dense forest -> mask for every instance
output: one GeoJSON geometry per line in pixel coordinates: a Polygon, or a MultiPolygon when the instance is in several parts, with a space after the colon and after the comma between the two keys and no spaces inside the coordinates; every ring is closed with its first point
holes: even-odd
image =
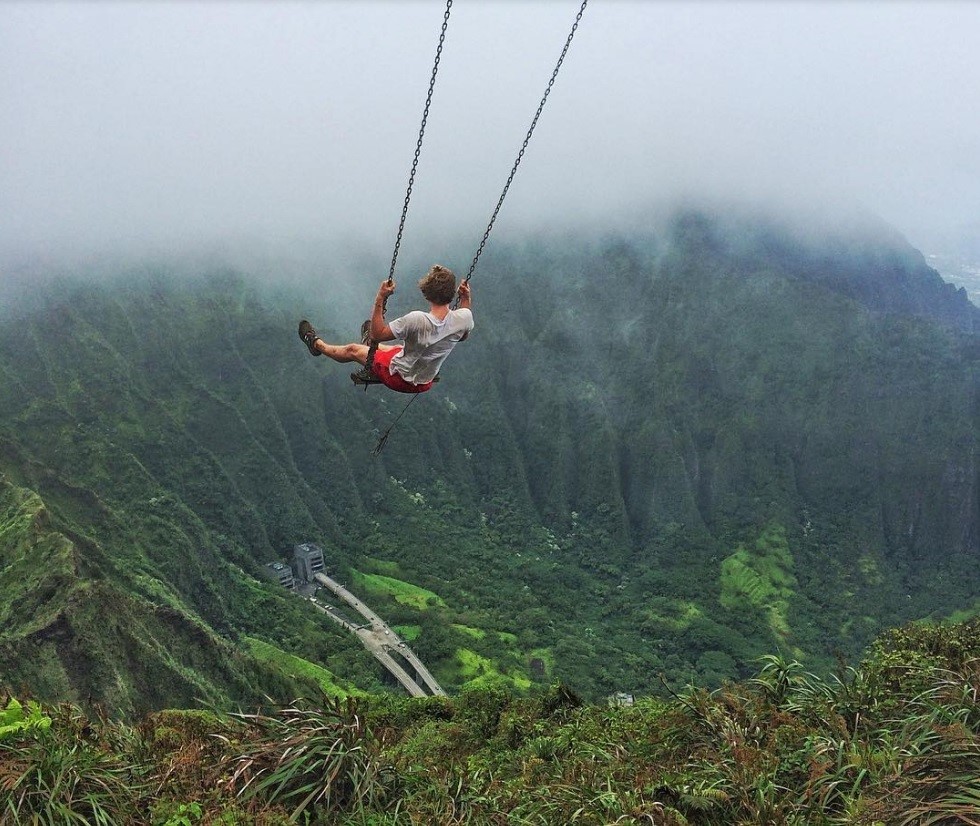
{"type": "MultiPolygon", "coordinates": [[[[370,451],[405,400],[379,390],[355,391],[344,368],[308,356],[294,329],[307,316],[329,340],[351,340],[362,318],[352,314],[352,292],[311,271],[305,283],[232,268],[159,263],[72,273],[40,283],[0,319],[0,682],[17,696],[75,703],[133,717],[167,707],[228,706],[325,690],[334,696],[393,691],[367,652],[309,605],[260,578],[260,567],[307,540],[324,547],[328,567],[402,633],[450,693],[479,689],[520,694],[558,682],[590,702],[621,691],[649,698],[756,674],[759,656],[778,655],[826,678],[839,658],[854,659],[883,629],[916,619],[965,619],[980,610],[980,381],[980,312],[889,230],[873,225],[802,230],[771,218],[685,211],[631,234],[536,240],[493,248],[474,280],[476,332],[448,361],[441,383],[404,416],[378,459],[370,451]]],[[[413,277],[403,274],[392,312],[414,307],[413,277]]],[[[380,278],[363,276],[365,305],[380,278]]]]}

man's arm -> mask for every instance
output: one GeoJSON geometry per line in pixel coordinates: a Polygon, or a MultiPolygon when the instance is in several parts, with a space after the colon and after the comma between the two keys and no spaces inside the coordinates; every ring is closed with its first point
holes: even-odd
{"type": "MultiPolygon", "coordinates": [[[[471,310],[471,293],[468,280],[463,280],[460,284],[458,290],[459,309],[467,309],[471,310]]],[[[466,331],[460,339],[460,341],[465,341],[469,335],[469,331],[466,331]]]]}
{"type": "Polygon", "coordinates": [[[471,292],[469,283],[467,280],[463,280],[460,284],[458,289],[459,305],[459,309],[471,309],[471,292]]]}
{"type": "Polygon", "coordinates": [[[386,280],[382,282],[374,302],[371,319],[370,335],[374,342],[390,341],[396,338],[384,320],[384,305],[385,299],[395,292],[395,284],[386,280]]]}

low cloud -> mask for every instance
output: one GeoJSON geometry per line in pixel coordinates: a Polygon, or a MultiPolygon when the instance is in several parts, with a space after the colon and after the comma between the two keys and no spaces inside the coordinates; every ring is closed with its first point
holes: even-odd
{"type": "MultiPolygon", "coordinates": [[[[383,251],[394,238],[443,7],[440,2],[283,4],[28,4],[0,4],[0,208],[2,261],[38,261],[55,254],[259,241],[287,246],[301,239],[347,239],[383,251]]],[[[980,5],[969,3],[647,3],[606,1],[589,7],[500,218],[498,233],[578,224],[615,223],[653,202],[693,195],[786,202],[860,205],[892,222],[915,242],[975,220],[980,213],[980,123],[968,94],[980,86],[980,58],[973,36],[980,28],[980,5]]],[[[440,237],[480,238],[578,6],[577,2],[457,2],[450,24],[406,233],[406,246],[440,237]]]]}

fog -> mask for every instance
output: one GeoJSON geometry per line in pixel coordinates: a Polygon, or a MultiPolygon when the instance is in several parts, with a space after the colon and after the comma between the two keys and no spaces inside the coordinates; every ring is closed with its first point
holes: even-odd
{"type": "MultiPolygon", "coordinates": [[[[182,252],[195,247],[345,241],[384,258],[394,241],[444,5],[434,2],[183,3],[3,3],[0,10],[0,264],[8,270],[60,256],[136,250],[182,252]]],[[[494,239],[545,229],[618,225],[652,205],[680,197],[721,197],[779,204],[860,206],[891,222],[914,243],[926,246],[980,218],[980,120],[974,95],[980,87],[980,4],[928,2],[623,2],[592,0],[497,224],[494,239]]],[[[471,238],[476,247],[578,8],[578,0],[539,2],[455,0],[405,234],[408,255],[449,238],[471,238]]]]}

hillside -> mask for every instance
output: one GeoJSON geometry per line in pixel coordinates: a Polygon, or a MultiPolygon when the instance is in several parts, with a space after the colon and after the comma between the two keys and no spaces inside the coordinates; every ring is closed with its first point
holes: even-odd
{"type": "MultiPolygon", "coordinates": [[[[753,658],[776,649],[825,669],[837,652],[853,656],[882,628],[908,619],[975,611],[980,587],[980,498],[978,377],[980,313],[901,240],[878,229],[805,235],[770,220],[725,218],[688,212],[645,234],[495,249],[474,282],[478,330],[445,369],[444,381],[405,416],[380,458],[369,456],[376,436],[402,408],[400,397],[352,391],[346,370],[310,358],[294,335],[296,318],[310,316],[324,336],[348,340],[360,322],[322,307],[324,288],[274,289],[275,272],[256,280],[229,271],[186,272],[160,268],[69,279],[47,289],[38,308],[0,326],[0,434],[5,523],[0,546],[1,674],[45,698],[97,699],[128,712],[204,698],[219,703],[300,689],[274,658],[258,663],[244,638],[257,639],[328,668],[340,683],[378,691],[384,679],[356,644],[324,624],[311,607],[257,580],[258,566],[312,540],[325,548],[329,568],[353,582],[388,621],[412,633],[418,653],[450,690],[475,681],[515,686],[561,679],[591,698],[622,690],[651,691],[658,672],[673,686],[748,674],[753,658]],[[392,581],[421,586],[438,599],[399,602],[392,581]]],[[[392,305],[400,313],[412,300],[407,286],[392,305]]]]}
{"type": "Polygon", "coordinates": [[[87,715],[75,706],[47,707],[13,700],[0,705],[0,771],[13,794],[0,794],[0,816],[10,823],[83,821],[119,824],[306,823],[356,826],[409,824],[502,824],[552,826],[720,826],[795,823],[829,826],[892,824],[970,826],[980,817],[980,720],[976,702],[980,641],[977,623],[948,626],[913,626],[885,633],[859,665],[822,678],[778,657],[769,657],[752,679],[711,691],[690,687],[672,696],[587,705],[564,685],[540,689],[524,697],[488,688],[466,691],[455,697],[399,698],[373,696],[358,700],[303,702],[241,714],[170,710],[144,716],[136,725],[87,715]]]}

